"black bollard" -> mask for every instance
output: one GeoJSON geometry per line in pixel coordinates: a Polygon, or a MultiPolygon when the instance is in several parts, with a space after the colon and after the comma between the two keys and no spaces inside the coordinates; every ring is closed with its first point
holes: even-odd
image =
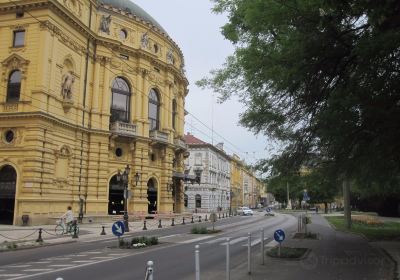
{"type": "Polygon", "coordinates": [[[77,225],[75,221],[73,224],[74,228],[74,232],[72,238],[74,239],[78,238],[77,227],[77,225]]]}
{"type": "Polygon", "coordinates": [[[102,226],[102,231],[100,235],[106,235],[105,228],[105,226],[102,226]]]}
{"type": "Polygon", "coordinates": [[[221,219],[221,216],[219,212],[218,217],[218,219],[221,219]]]}
{"type": "Polygon", "coordinates": [[[225,214],[224,212],[222,218],[225,218],[225,214]]]}
{"type": "Polygon", "coordinates": [[[143,223],[144,223],[143,229],[141,230],[147,230],[146,224],[146,220],[145,219],[143,223]]]}
{"type": "Polygon", "coordinates": [[[182,220],[182,225],[185,225],[185,217],[183,217],[182,220]]]}
{"type": "Polygon", "coordinates": [[[208,221],[207,214],[205,217],[205,221],[208,221]]]}
{"type": "Polygon", "coordinates": [[[173,217],[172,220],[171,226],[175,226],[174,219],[173,217]]]}
{"type": "Polygon", "coordinates": [[[198,221],[200,224],[201,220],[201,216],[200,215],[198,221]]]}
{"type": "Polygon", "coordinates": [[[39,235],[36,241],[37,242],[43,242],[42,235],[42,228],[39,228],[39,235]]]}
{"type": "Polygon", "coordinates": [[[194,219],[192,215],[191,222],[192,223],[194,223],[194,219]]]}
{"type": "Polygon", "coordinates": [[[161,219],[159,219],[159,221],[158,228],[162,228],[161,219]]]}

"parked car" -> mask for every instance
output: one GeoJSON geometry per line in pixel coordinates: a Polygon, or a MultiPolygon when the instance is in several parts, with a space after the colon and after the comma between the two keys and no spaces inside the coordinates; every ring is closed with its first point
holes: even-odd
{"type": "Polygon", "coordinates": [[[237,211],[239,215],[249,216],[247,215],[253,215],[253,210],[249,209],[251,208],[245,207],[239,207],[237,211]]]}

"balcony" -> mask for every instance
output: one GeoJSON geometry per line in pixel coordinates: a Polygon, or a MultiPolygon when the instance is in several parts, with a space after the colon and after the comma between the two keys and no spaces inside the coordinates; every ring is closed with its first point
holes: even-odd
{"type": "Polygon", "coordinates": [[[136,129],[136,124],[133,124],[117,121],[115,122],[114,122],[110,125],[110,129],[111,133],[120,136],[131,137],[135,137],[137,136],[136,129]]]}
{"type": "Polygon", "coordinates": [[[149,132],[149,137],[155,142],[163,144],[168,144],[168,133],[162,132],[157,130],[153,130],[149,132]]]}
{"type": "Polygon", "coordinates": [[[187,150],[188,148],[185,142],[184,140],[183,142],[183,140],[179,138],[175,138],[174,141],[174,145],[178,146],[179,148],[183,150],[187,150]]]}

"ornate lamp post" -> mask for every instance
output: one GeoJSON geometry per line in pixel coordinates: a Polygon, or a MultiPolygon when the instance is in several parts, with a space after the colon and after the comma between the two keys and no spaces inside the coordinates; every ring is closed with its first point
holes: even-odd
{"type": "Polygon", "coordinates": [[[131,166],[127,165],[123,173],[121,175],[121,171],[119,169],[117,176],[117,181],[123,186],[124,190],[124,213],[123,217],[125,230],[127,232],[129,232],[129,229],[128,218],[129,220],[127,203],[128,197],[128,185],[129,179],[130,167],[131,166]]]}

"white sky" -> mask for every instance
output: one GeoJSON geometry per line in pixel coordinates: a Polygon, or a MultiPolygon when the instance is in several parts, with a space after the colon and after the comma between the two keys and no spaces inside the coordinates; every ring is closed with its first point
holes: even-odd
{"type": "Polygon", "coordinates": [[[217,96],[210,90],[202,90],[196,86],[195,82],[208,75],[210,70],[220,68],[228,55],[232,54],[234,49],[230,42],[224,39],[219,29],[228,21],[224,15],[216,15],[210,11],[214,4],[208,0],[134,0],[134,2],[147,12],[167,31],[169,35],[180,47],[185,57],[186,72],[189,83],[189,94],[186,100],[186,109],[208,127],[206,127],[189,114],[186,118],[185,130],[204,141],[211,143],[224,142],[224,149],[229,154],[236,153],[248,163],[254,163],[256,159],[265,158],[268,154],[267,142],[265,136],[255,136],[245,128],[238,126],[239,114],[244,111],[242,104],[232,99],[222,104],[216,103],[217,96]],[[211,132],[214,127],[214,133],[211,132]]]}

